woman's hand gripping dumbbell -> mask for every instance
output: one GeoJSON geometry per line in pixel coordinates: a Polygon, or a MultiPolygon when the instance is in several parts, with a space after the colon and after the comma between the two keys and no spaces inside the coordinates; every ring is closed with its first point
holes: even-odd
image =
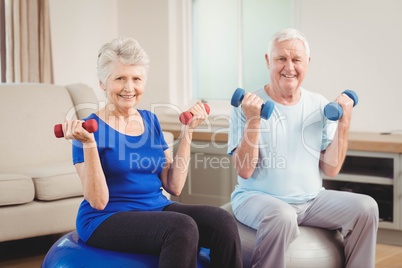
{"type": "MultiPolygon", "coordinates": [[[[193,114],[189,111],[188,111],[181,113],[179,117],[180,122],[184,125],[187,125],[191,123],[193,118],[193,114]]],[[[210,111],[210,107],[206,104],[204,102],[204,107],[207,114],[209,115],[210,111]]]]}
{"type": "MultiPolygon", "coordinates": [[[[343,113],[343,109],[342,108],[338,103],[332,102],[328,104],[327,104],[324,109],[324,114],[329,120],[334,121],[338,120],[342,117],[343,113]]],[[[353,106],[353,107],[357,105],[358,101],[358,97],[356,93],[354,91],[350,90],[346,90],[341,94],[346,94],[348,97],[352,99],[354,103],[353,106]]]]}
{"type": "MultiPolygon", "coordinates": [[[[90,119],[85,122],[82,123],[82,127],[88,131],[90,133],[96,132],[98,129],[98,125],[96,120],[94,119],[90,119]]],[[[61,138],[64,137],[63,128],[62,129],[62,124],[58,124],[54,126],[54,133],[57,138],[61,138]]]]}
{"type": "MultiPolygon", "coordinates": [[[[274,103],[271,101],[266,101],[264,105],[263,103],[261,106],[261,110],[260,114],[261,118],[268,119],[269,119],[273,111],[274,107],[274,103]]],[[[242,88],[237,88],[232,97],[231,101],[231,105],[235,107],[237,107],[241,104],[245,94],[245,90],[241,89],[242,88]]]]}

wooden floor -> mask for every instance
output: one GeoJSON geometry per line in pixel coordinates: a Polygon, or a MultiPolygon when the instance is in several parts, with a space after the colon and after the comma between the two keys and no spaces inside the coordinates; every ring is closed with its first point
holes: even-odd
{"type": "Polygon", "coordinates": [[[27,239],[4,242],[0,242],[0,268],[39,268],[47,252],[50,248],[63,234],[55,235],[45,236],[27,239]]]}
{"type": "Polygon", "coordinates": [[[377,244],[376,255],[376,268],[401,268],[402,266],[402,247],[395,246],[383,244],[377,244]]]}
{"type": "MultiPolygon", "coordinates": [[[[54,235],[52,236],[47,236],[34,238],[0,243],[0,268],[39,268],[48,250],[61,235],[54,235]]],[[[402,268],[402,247],[382,244],[378,244],[376,252],[376,268],[402,268]]]]}

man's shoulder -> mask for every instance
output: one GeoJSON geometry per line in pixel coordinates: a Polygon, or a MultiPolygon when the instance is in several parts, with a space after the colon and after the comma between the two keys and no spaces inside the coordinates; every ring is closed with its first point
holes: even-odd
{"type": "Polygon", "coordinates": [[[253,90],[251,93],[253,93],[257,95],[257,94],[261,94],[261,93],[265,92],[264,86],[262,86],[258,88],[253,90]]]}
{"type": "Polygon", "coordinates": [[[264,100],[268,99],[266,98],[270,99],[269,95],[266,92],[264,88],[264,86],[262,86],[258,88],[251,92],[252,93],[264,100]]]}
{"type": "Polygon", "coordinates": [[[301,88],[301,91],[305,98],[309,99],[313,101],[328,102],[328,100],[322,95],[316,92],[314,92],[307,90],[303,88],[301,88]]]}

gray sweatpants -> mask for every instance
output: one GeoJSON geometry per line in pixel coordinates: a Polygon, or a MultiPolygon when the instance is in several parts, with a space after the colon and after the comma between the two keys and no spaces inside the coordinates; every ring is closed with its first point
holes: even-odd
{"type": "Polygon", "coordinates": [[[251,261],[252,267],[277,268],[285,267],[285,253],[290,244],[299,234],[299,225],[319,227],[332,230],[338,229],[344,237],[345,259],[345,267],[352,268],[366,268],[375,267],[375,254],[378,223],[378,206],[375,200],[369,196],[360,194],[338,191],[324,190],[314,199],[302,204],[289,204],[265,194],[255,195],[245,200],[234,212],[236,218],[244,224],[257,230],[256,243],[251,261]]]}

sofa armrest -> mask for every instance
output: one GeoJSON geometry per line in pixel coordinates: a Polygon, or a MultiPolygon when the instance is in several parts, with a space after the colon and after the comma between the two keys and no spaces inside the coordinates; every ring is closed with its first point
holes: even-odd
{"type": "Polygon", "coordinates": [[[88,117],[92,113],[93,113],[100,109],[99,104],[100,101],[96,95],[93,89],[82,83],[67,85],[66,87],[68,90],[72,100],[75,106],[76,113],[78,118],[81,119],[88,117]]]}

